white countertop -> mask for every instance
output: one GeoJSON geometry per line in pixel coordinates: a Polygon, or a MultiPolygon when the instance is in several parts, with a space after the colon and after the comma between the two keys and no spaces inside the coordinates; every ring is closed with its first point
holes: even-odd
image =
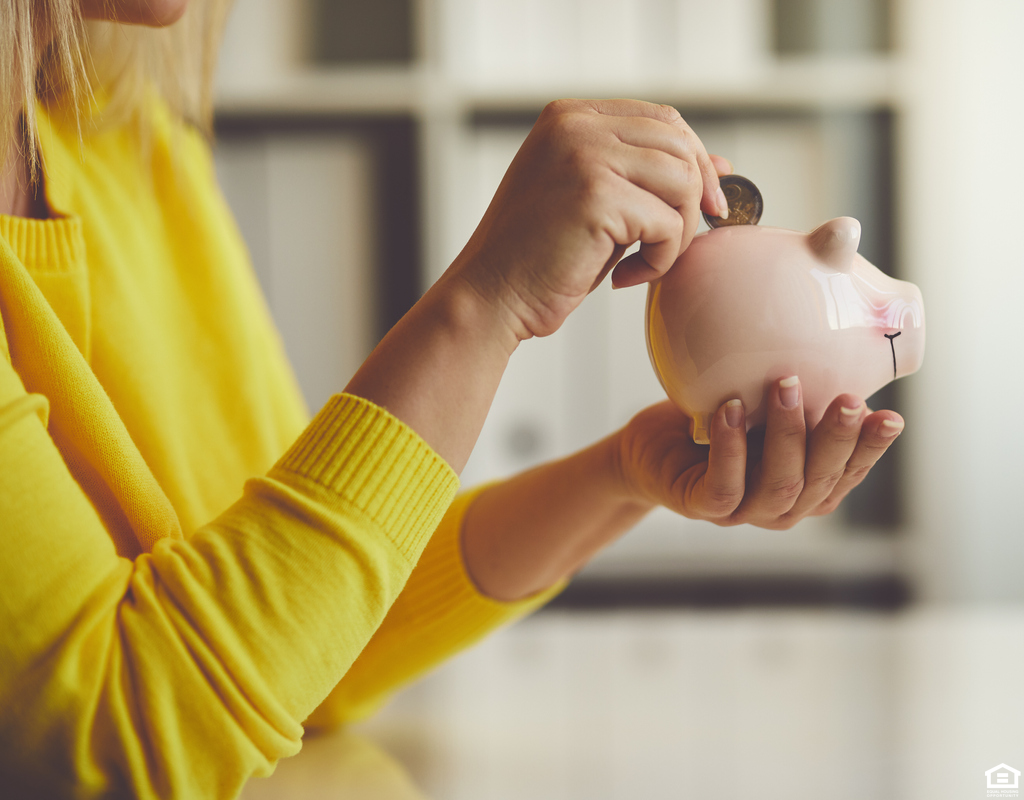
{"type": "Polygon", "coordinates": [[[594,614],[547,612],[503,631],[398,696],[379,716],[351,731],[309,740],[299,756],[281,763],[272,778],[252,781],[243,798],[303,798],[479,800],[596,800],[625,798],[776,799],[966,800],[990,796],[985,771],[1003,763],[1024,771],[1024,609],[914,609],[895,614],[842,611],[637,611],[594,614]]]}

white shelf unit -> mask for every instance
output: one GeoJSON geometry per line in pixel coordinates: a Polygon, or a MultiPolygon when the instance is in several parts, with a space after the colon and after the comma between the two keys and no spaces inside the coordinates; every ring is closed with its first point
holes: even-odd
{"type": "MultiPolygon", "coordinates": [[[[820,122],[830,115],[898,112],[904,100],[903,69],[897,56],[774,58],[768,42],[768,0],[725,0],[711,4],[685,0],[529,0],[420,0],[414,5],[419,57],[409,66],[321,68],[303,59],[301,26],[309,11],[299,5],[291,16],[268,0],[240,0],[229,30],[219,82],[217,112],[234,117],[410,117],[419,129],[420,191],[424,285],[436,280],[468,237],[527,128],[485,124],[488,117],[528,118],[553,98],[569,96],[628,96],[670,103],[714,121],[696,132],[745,171],[753,164],[766,199],[766,223],[805,229],[845,212],[837,189],[863,178],[848,167],[837,172],[831,153],[843,131],[820,122]],[[695,36],[685,28],[684,19],[712,35],[695,36]],[[554,55],[560,33],[570,44],[554,55]],[[644,46],[648,35],[667,50],[644,46]]],[[[500,476],[587,444],[625,422],[632,413],[664,396],[649,368],[642,334],[643,290],[612,292],[605,288],[594,294],[555,337],[525,343],[513,358],[465,477],[468,484],[500,476]]],[[[662,576],[752,573],[869,576],[900,574],[903,561],[901,537],[856,529],[838,517],[805,521],[789,532],[766,532],[744,526],[728,529],[682,520],[666,512],[653,514],[636,530],[596,559],[587,570],[593,576],[662,576]]]]}

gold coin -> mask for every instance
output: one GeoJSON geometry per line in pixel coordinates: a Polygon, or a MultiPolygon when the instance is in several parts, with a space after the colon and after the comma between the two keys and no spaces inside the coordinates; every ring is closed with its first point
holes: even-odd
{"type": "Polygon", "coordinates": [[[725,219],[704,213],[704,218],[710,228],[738,225],[754,225],[758,223],[763,211],[763,202],[762,195],[754,184],[748,179],[738,175],[727,175],[720,178],[720,184],[729,208],[729,217],[725,219]]]}

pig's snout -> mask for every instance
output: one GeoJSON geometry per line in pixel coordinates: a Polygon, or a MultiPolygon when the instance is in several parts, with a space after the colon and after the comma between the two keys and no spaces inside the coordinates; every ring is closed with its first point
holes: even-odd
{"type": "Polygon", "coordinates": [[[890,329],[885,333],[890,342],[891,350],[894,361],[893,372],[894,379],[914,373],[921,367],[923,361],[925,338],[925,326],[923,301],[918,287],[904,282],[900,282],[906,294],[891,304],[890,315],[890,329]]]}
{"type": "Polygon", "coordinates": [[[868,319],[873,318],[873,326],[887,341],[884,351],[891,361],[890,375],[894,379],[914,373],[919,369],[923,361],[925,334],[925,326],[923,302],[920,290],[913,284],[879,275],[877,282],[863,294],[870,309],[868,319]]]}

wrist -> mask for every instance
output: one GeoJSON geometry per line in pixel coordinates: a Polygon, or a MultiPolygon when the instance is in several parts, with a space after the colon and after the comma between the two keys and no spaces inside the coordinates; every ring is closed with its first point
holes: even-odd
{"type": "Polygon", "coordinates": [[[385,336],[346,386],[347,392],[370,400],[410,426],[458,473],[463,468],[479,434],[509,358],[519,342],[505,319],[496,313],[491,303],[455,272],[446,273],[385,336]]]}
{"type": "Polygon", "coordinates": [[[525,598],[577,573],[595,554],[638,523],[656,504],[623,491],[616,465],[616,443],[614,434],[566,458],[542,465],[485,488],[467,508],[460,535],[466,573],[482,595],[504,602],[525,598]]]}
{"type": "Polygon", "coordinates": [[[476,248],[472,239],[449,269],[445,277],[462,284],[469,292],[473,293],[488,310],[491,319],[502,326],[506,336],[516,344],[537,335],[545,335],[549,332],[538,322],[537,315],[503,269],[476,248]]]}
{"type": "Polygon", "coordinates": [[[606,465],[608,495],[615,498],[624,506],[649,511],[659,504],[648,497],[640,490],[629,469],[628,444],[625,427],[613,433],[597,444],[603,449],[603,461],[606,465]]]}
{"type": "Polygon", "coordinates": [[[486,291],[466,274],[453,265],[430,289],[421,302],[428,306],[436,317],[444,320],[447,327],[457,335],[471,336],[478,345],[502,354],[506,359],[516,350],[523,337],[518,335],[516,320],[510,309],[486,291]]]}

